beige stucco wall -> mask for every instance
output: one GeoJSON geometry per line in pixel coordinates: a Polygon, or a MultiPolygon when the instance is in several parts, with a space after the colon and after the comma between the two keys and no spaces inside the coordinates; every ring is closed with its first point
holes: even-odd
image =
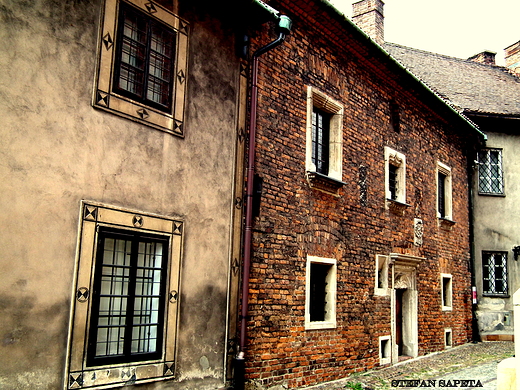
{"type": "Polygon", "coordinates": [[[185,229],[181,277],[181,303],[177,363],[178,380],[186,380],[182,388],[214,388],[222,383],[226,336],[225,327],[234,166],[238,64],[233,51],[231,32],[206,14],[200,18],[188,10],[184,16],[191,24],[187,105],[184,139],[93,108],[91,98],[96,64],[97,30],[101,1],[44,1],[24,2],[6,0],[0,8],[0,104],[2,108],[0,154],[0,226],[0,387],[18,389],[59,389],[63,382],[78,230],[80,201],[85,199],[136,210],[183,218],[185,229]]]}
{"type": "Polygon", "coordinates": [[[478,170],[475,168],[474,193],[474,219],[476,275],[477,290],[479,294],[477,316],[482,335],[503,333],[512,334],[513,316],[512,312],[513,308],[512,295],[520,286],[520,268],[519,261],[514,260],[512,248],[520,244],[520,233],[517,219],[520,200],[520,155],[518,151],[519,141],[517,136],[503,133],[487,132],[488,140],[485,147],[502,149],[505,196],[496,196],[478,195],[478,170]],[[482,296],[482,250],[487,251],[508,251],[508,283],[510,298],[495,298],[482,296]]]}

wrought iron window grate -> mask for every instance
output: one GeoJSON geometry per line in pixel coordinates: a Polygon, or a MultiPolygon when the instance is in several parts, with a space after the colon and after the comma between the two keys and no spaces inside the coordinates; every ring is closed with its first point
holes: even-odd
{"type": "Polygon", "coordinates": [[[483,290],[484,294],[501,295],[508,295],[507,258],[507,252],[483,252],[482,256],[483,262],[483,290]]]}
{"type": "Polygon", "coordinates": [[[502,155],[502,151],[497,149],[490,149],[486,150],[478,151],[479,193],[490,194],[503,194],[504,192],[503,174],[502,155]]]}

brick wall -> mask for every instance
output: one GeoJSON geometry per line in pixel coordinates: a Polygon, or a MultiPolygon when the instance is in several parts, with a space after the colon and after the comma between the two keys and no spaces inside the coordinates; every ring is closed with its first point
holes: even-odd
{"type": "MultiPolygon", "coordinates": [[[[374,296],[375,254],[406,253],[426,258],[417,268],[419,355],[444,349],[444,328],[452,328],[454,345],[470,341],[471,319],[469,257],[468,186],[464,151],[468,140],[457,131],[465,126],[433,99],[426,98],[416,83],[396,72],[393,66],[378,60],[373,48],[364,46],[355,32],[342,29],[339,16],[316,9],[320,2],[284,0],[270,3],[294,20],[294,30],[284,44],[260,58],[256,168],[264,180],[260,215],[255,219],[250,287],[250,307],[247,378],[266,387],[282,383],[292,388],[340,378],[352,373],[379,366],[378,337],[391,334],[391,300],[389,296],[374,296]],[[345,112],[343,123],[343,185],[337,197],[311,188],[306,180],[305,165],[307,90],[309,84],[344,105],[345,112]],[[308,255],[337,259],[337,327],[333,329],[304,330],[306,259],[308,255]],[[385,207],[384,146],[388,146],[406,155],[406,201],[409,205],[400,216],[385,207]],[[453,178],[453,226],[441,227],[436,216],[436,174],[437,160],[451,166],[453,178]],[[453,312],[441,311],[440,273],[452,274],[453,280],[453,312]],[[422,246],[414,246],[413,218],[421,218],[424,223],[424,241],[422,246]],[[398,104],[401,128],[396,132],[391,123],[391,104],[398,104]]],[[[261,46],[272,40],[271,30],[267,29],[254,43],[261,46]]]]}

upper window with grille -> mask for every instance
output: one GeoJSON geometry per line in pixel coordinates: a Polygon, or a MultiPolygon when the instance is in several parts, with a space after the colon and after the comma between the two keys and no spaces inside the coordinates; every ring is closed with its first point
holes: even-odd
{"type": "Polygon", "coordinates": [[[116,51],[116,62],[114,74],[114,91],[146,104],[167,112],[171,109],[173,86],[173,79],[175,44],[175,31],[159,21],[145,15],[131,6],[121,2],[119,17],[119,27],[116,51]]]}
{"type": "Polygon", "coordinates": [[[106,0],[99,47],[100,56],[93,103],[95,107],[103,109],[153,127],[179,135],[183,135],[187,69],[188,23],[179,18],[170,11],[155,3],[135,0],[106,0]]]}
{"type": "Polygon", "coordinates": [[[478,152],[478,189],[480,194],[487,194],[504,195],[503,165],[502,164],[502,149],[486,149],[478,152]]]}
{"type": "Polygon", "coordinates": [[[312,115],[312,161],[316,168],[316,172],[320,173],[324,175],[328,175],[329,167],[329,153],[330,131],[330,114],[316,108],[314,108],[312,115]]]}
{"type": "Polygon", "coordinates": [[[344,110],[342,104],[325,94],[310,86],[307,87],[307,115],[306,138],[306,170],[308,182],[312,188],[337,196],[339,196],[339,189],[345,184],[342,180],[342,156],[343,134],[343,116],[344,110]]]}
{"type": "Polygon", "coordinates": [[[483,287],[483,293],[486,295],[508,295],[507,258],[507,252],[485,252],[482,253],[483,287]]]}

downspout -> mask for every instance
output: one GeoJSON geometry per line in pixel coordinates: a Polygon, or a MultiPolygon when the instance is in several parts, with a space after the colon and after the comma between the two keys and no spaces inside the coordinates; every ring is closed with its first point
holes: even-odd
{"type": "Polygon", "coordinates": [[[258,90],[258,73],[259,57],[263,54],[273,49],[285,41],[286,36],[291,30],[292,21],[289,17],[282,15],[276,10],[260,0],[255,0],[255,3],[271,14],[278,23],[279,34],[278,38],[265,46],[258,49],[252,56],[251,113],[250,114],[249,137],[248,163],[246,172],[247,184],[245,197],[246,207],[244,237],[243,271],[242,280],[241,312],[240,317],[240,334],[238,354],[235,359],[234,388],[238,390],[243,390],[245,385],[245,348],[247,337],[247,326],[250,272],[252,249],[253,202],[254,187],[253,185],[255,169],[256,133],[258,90]]]}

